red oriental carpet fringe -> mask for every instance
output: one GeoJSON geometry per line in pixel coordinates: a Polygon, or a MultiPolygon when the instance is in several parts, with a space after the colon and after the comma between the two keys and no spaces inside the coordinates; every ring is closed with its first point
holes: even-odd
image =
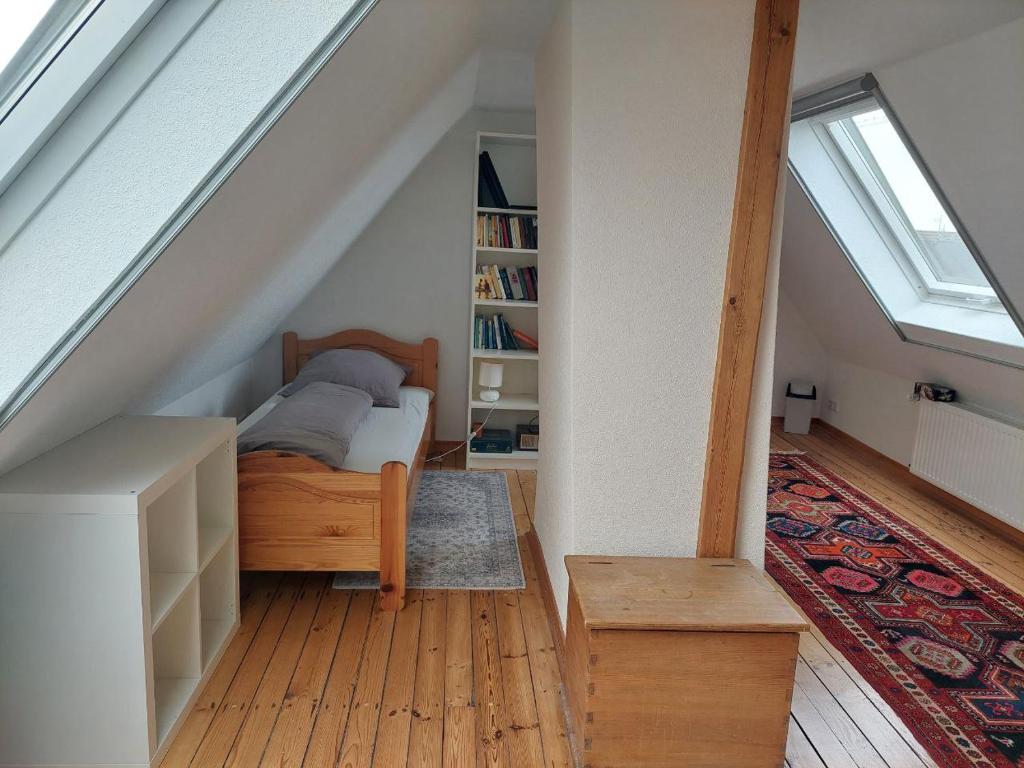
{"type": "Polygon", "coordinates": [[[770,458],[766,550],[766,569],[901,718],[941,768],[1024,768],[1024,599],[967,562],[805,455],[773,453],[770,458]]]}

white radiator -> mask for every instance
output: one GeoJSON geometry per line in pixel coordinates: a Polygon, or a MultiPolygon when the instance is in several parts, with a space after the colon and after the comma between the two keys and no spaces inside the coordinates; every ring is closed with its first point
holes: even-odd
{"type": "Polygon", "coordinates": [[[1024,428],[983,415],[956,404],[942,403],[921,399],[918,424],[911,466],[913,473],[1016,528],[1024,530],[1024,428]]]}

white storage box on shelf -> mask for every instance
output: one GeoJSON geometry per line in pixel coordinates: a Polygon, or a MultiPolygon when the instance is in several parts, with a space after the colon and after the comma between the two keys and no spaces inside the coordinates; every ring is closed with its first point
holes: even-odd
{"type": "Polygon", "coordinates": [[[0,478],[0,714],[0,765],[156,765],[239,625],[235,424],[233,419],[140,416],[113,418],[0,478]]]}
{"type": "Polygon", "coordinates": [[[809,430],[816,396],[816,387],[810,382],[795,380],[787,383],[785,407],[784,431],[790,433],[807,434],[809,430]]]}

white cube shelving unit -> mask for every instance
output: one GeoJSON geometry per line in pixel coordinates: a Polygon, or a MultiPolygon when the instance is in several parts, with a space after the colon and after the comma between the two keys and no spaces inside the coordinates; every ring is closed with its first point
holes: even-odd
{"type": "Polygon", "coordinates": [[[231,418],[115,417],[0,478],[0,720],[0,765],[97,765],[148,766],[158,764],[177,729],[239,625],[235,422],[231,418]]]}
{"type": "MultiPolygon", "coordinates": [[[[540,416],[538,382],[539,350],[491,350],[475,348],[473,343],[475,315],[503,314],[511,325],[534,338],[538,336],[538,302],[472,298],[469,331],[470,352],[468,394],[467,432],[490,413],[486,427],[510,429],[514,435],[517,424],[527,423],[540,416]],[[499,401],[492,404],[479,399],[478,373],[480,361],[493,361],[504,363],[504,380],[499,401]]],[[[508,197],[517,204],[536,204],[536,136],[531,134],[477,132],[477,158],[482,151],[488,152],[508,197]]],[[[476,217],[486,213],[540,216],[537,210],[491,208],[479,206],[478,193],[479,162],[474,165],[471,273],[475,275],[478,265],[517,266],[540,266],[538,249],[484,247],[476,241],[476,217]]],[[[510,453],[474,453],[466,446],[466,464],[468,469],[536,469],[538,452],[514,450],[510,453]]]]}

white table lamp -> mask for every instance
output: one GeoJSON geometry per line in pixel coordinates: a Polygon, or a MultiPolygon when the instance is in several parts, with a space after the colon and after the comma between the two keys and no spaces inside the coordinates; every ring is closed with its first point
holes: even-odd
{"type": "Polygon", "coordinates": [[[478,384],[482,387],[486,387],[480,393],[480,399],[485,402],[497,402],[501,394],[495,388],[501,386],[503,378],[503,364],[499,363],[481,362],[479,368],[478,384]]]}

